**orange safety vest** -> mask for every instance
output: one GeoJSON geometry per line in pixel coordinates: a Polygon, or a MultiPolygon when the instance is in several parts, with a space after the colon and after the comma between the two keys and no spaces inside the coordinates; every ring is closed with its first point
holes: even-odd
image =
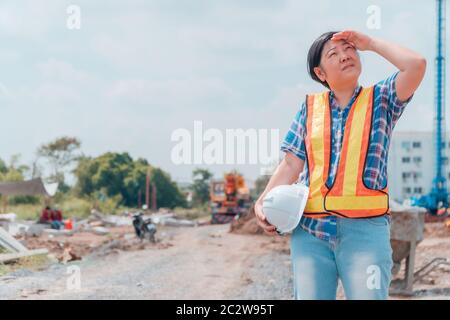
{"type": "Polygon", "coordinates": [[[375,189],[369,189],[364,183],[363,177],[370,140],[370,136],[372,128],[373,94],[374,86],[367,88],[362,88],[351,108],[345,125],[342,149],[335,178],[332,186],[328,187],[326,183],[329,173],[331,149],[331,110],[329,102],[329,91],[307,96],[307,124],[305,141],[308,165],[310,188],[309,197],[303,214],[308,217],[320,217],[332,215],[349,218],[364,218],[380,216],[388,213],[389,207],[388,187],[379,190],[375,189]]]}

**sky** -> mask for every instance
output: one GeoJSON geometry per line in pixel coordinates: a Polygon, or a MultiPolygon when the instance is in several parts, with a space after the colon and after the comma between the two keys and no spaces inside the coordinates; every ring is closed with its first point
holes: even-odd
{"type": "MultiPolygon", "coordinates": [[[[36,156],[36,149],[42,144],[66,135],[78,137],[82,143],[82,153],[95,157],[106,152],[129,152],[133,158],[144,157],[152,164],[166,170],[175,181],[190,181],[194,167],[208,168],[219,178],[226,171],[236,169],[253,181],[261,172],[261,164],[177,164],[171,155],[177,142],[172,139],[173,133],[183,129],[194,137],[195,121],[200,121],[203,129],[225,134],[226,130],[276,130],[280,143],[306,94],[323,91],[324,87],[310,79],[306,69],[306,56],[310,45],[321,33],[332,30],[352,29],[402,45],[417,51],[427,58],[428,66],[424,80],[396,126],[395,131],[432,131],[434,111],[435,1],[427,0],[368,1],[286,0],[271,1],[241,0],[191,0],[67,1],[63,0],[19,1],[2,0],[0,6],[0,134],[3,138],[0,149],[0,158],[7,161],[13,154],[20,154],[22,163],[30,165],[36,156]],[[376,6],[379,28],[367,23],[375,17],[372,6],[376,6]],[[75,18],[79,25],[70,24],[75,18]]],[[[386,78],[396,71],[395,67],[374,52],[360,52],[363,67],[360,84],[367,86],[386,78]]]]}

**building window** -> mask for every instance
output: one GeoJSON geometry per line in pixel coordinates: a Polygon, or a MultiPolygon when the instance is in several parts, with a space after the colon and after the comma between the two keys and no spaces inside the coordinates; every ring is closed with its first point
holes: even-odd
{"type": "Polygon", "coordinates": [[[410,157],[402,157],[402,163],[410,163],[410,157]]]}
{"type": "Polygon", "coordinates": [[[405,179],[409,178],[411,175],[411,173],[409,172],[403,172],[402,174],[402,178],[405,179]]]}
{"type": "Polygon", "coordinates": [[[415,148],[421,148],[421,142],[419,141],[415,141],[412,143],[412,147],[415,148]]]}
{"type": "Polygon", "coordinates": [[[418,194],[422,194],[422,187],[415,187],[414,189],[414,193],[418,194]]]}
{"type": "Polygon", "coordinates": [[[410,142],[408,141],[403,141],[401,144],[402,148],[405,149],[409,150],[410,148],[410,142]]]}
{"type": "Polygon", "coordinates": [[[411,192],[411,188],[410,187],[407,187],[403,188],[403,189],[406,194],[410,194],[411,192]]]}
{"type": "Polygon", "coordinates": [[[421,157],[417,156],[419,157],[414,157],[413,160],[413,162],[417,164],[422,162],[420,161],[422,160],[421,157]]]}
{"type": "Polygon", "coordinates": [[[422,177],[422,173],[420,172],[413,172],[412,175],[413,173],[413,178],[416,179],[421,178],[422,177]]]}

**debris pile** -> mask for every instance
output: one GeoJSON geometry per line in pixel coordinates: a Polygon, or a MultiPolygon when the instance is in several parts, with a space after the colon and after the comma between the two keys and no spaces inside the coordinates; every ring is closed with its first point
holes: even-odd
{"type": "MultiPolygon", "coordinates": [[[[163,242],[157,232],[153,242],[138,238],[133,223],[133,213],[125,212],[121,215],[109,215],[93,210],[88,218],[77,221],[71,218],[69,224],[65,224],[65,229],[52,229],[46,224],[42,224],[31,221],[16,221],[17,217],[14,213],[0,214],[0,226],[4,232],[0,234],[0,247],[13,250],[14,255],[2,255],[3,259],[14,260],[25,255],[18,253],[27,251],[42,254],[48,254],[53,260],[63,263],[78,260],[92,254],[104,255],[114,253],[120,250],[125,251],[141,250],[149,248],[158,249],[166,249],[172,244],[163,242]],[[12,247],[10,243],[14,243],[17,248],[12,247]]],[[[141,215],[146,219],[150,219],[155,228],[174,227],[197,227],[199,222],[177,218],[175,214],[162,210],[152,214],[141,215]]]]}
{"type": "Polygon", "coordinates": [[[263,230],[257,223],[257,219],[255,215],[254,209],[254,205],[253,204],[249,210],[246,213],[242,214],[239,218],[232,221],[230,225],[230,232],[237,234],[264,234],[263,230]]]}

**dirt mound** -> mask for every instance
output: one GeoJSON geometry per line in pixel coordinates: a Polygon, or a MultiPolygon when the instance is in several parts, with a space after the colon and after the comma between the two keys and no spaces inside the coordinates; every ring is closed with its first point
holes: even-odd
{"type": "Polygon", "coordinates": [[[46,248],[61,262],[79,260],[93,253],[103,254],[104,255],[115,252],[119,250],[126,251],[133,251],[142,250],[150,248],[161,249],[166,249],[172,245],[169,243],[160,243],[160,241],[155,244],[148,241],[142,241],[135,236],[132,226],[122,226],[109,228],[109,236],[99,235],[89,232],[81,231],[69,236],[61,236],[55,237],[50,235],[44,234],[38,237],[31,237],[23,236],[19,238],[29,249],[46,248]]]}
{"type": "Polygon", "coordinates": [[[168,242],[161,242],[160,240],[155,243],[146,240],[142,240],[134,237],[133,238],[125,237],[120,237],[109,242],[105,244],[96,250],[95,250],[94,254],[98,256],[104,256],[112,254],[117,254],[121,251],[135,251],[151,249],[165,249],[169,248],[173,246],[173,244],[168,242]]]}
{"type": "Polygon", "coordinates": [[[230,229],[229,232],[237,234],[264,234],[263,230],[257,223],[257,219],[255,215],[254,208],[253,204],[250,209],[244,214],[240,216],[238,220],[233,220],[230,225],[230,229]]]}
{"type": "Polygon", "coordinates": [[[448,213],[443,214],[439,215],[434,215],[427,213],[425,216],[425,221],[426,223],[441,222],[445,223],[446,220],[450,219],[450,217],[448,213]]]}
{"type": "Polygon", "coordinates": [[[450,226],[447,226],[447,224],[443,222],[430,222],[425,224],[424,235],[426,237],[443,237],[445,238],[450,237],[450,226]]]}
{"type": "Polygon", "coordinates": [[[79,260],[74,257],[82,257],[87,255],[103,244],[110,240],[106,237],[100,236],[85,232],[81,232],[69,237],[57,237],[51,238],[47,235],[43,235],[39,237],[26,237],[22,239],[28,249],[47,248],[51,254],[52,254],[60,261],[67,260],[66,256],[69,254],[74,258],[66,261],[79,260]]]}

